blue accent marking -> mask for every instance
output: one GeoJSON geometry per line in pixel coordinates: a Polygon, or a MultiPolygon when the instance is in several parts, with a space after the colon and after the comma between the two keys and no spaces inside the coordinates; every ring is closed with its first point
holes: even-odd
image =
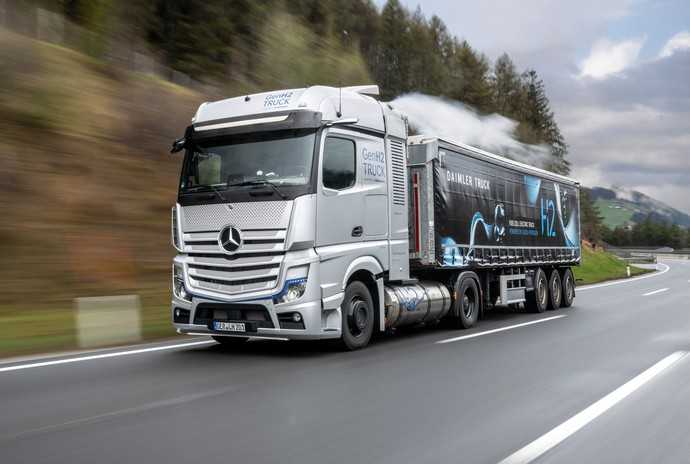
{"type": "Polygon", "coordinates": [[[533,207],[536,203],[539,193],[542,180],[539,178],[532,176],[524,175],[524,182],[526,189],[528,200],[533,207]]]}

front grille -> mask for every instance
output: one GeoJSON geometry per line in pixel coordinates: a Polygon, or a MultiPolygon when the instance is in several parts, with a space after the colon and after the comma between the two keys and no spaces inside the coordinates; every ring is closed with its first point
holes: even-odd
{"type": "Polygon", "coordinates": [[[201,325],[208,325],[214,320],[221,321],[250,322],[255,324],[259,328],[275,328],[266,307],[259,305],[235,304],[222,304],[202,303],[197,306],[194,317],[194,324],[201,325]]]}
{"type": "Polygon", "coordinates": [[[183,237],[189,280],[192,287],[222,293],[231,294],[269,290],[276,287],[284,252],[286,232],[284,229],[257,229],[253,230],[242,230],[243,243],[236,253],[229,255],[225,254],[218,244],[218,231],[210,231],[185,233],[183,237]]]}

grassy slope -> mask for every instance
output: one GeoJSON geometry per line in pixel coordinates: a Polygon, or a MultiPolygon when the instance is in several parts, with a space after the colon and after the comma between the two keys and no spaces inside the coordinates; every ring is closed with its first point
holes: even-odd
{"type": "MultiPolygon", "coordinates": [[[[574,268],[574,272],[578,285],[588,284],[627,277],[626,268],[627,264],[613,255],[602,250],[593,250],[588,246],[583,246],[582,251],[582,264],[578,267],[574,268]]],[[[645,273],[651,271],[631,266],[631,273],[633,276],[645,273]]]]}
{"type": "Polygon", "coordinates": [[[631,204],[617,200],[616,201],[599,199],[595,201],[595,205],[603,219],[603,223],[609,228],[613,228],[627,224],[632,221],[632,217],[635,212],[631,204]]]}

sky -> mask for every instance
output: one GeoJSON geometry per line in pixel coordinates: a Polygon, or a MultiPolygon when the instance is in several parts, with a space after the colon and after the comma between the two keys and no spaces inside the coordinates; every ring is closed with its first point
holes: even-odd
{"type": "MultiPolygon", "coordinates": [[[[419,5],[428,19],[433,13],[441,17],[454,35],[463,38],[493,61],[504,52],[508,53],[520,69],[533,67],[543,78],[557,121],[570,148],[571,174],[587,186],[619,186],[640,191],[690,214],[690,0],[581,0],[577,1],[513,0],[460,1],[446,0],[400,0],[412,11],[419,5]]],[[[379,6],[386,2],[377,0],[379,6]]]]}

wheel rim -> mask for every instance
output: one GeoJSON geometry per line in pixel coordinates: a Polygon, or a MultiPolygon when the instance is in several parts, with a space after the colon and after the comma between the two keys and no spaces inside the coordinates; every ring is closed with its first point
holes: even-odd
{"type": "Polygon", "coordinates": [[[463,314],[466,319],[470,318],[474,312],[476,303],[476,296],[473,291],[471,287],[468,287],[465,291],[462,298],[461,303],[461,309],[463,314]]]}
{"type": "Polygon", "coordinates": [[[541,277],[540,278],[538,283],[539,299],[540,303],[542,307],[546,305],[547,293],[547,285],[545,281],[545,278],[541,277]]]}
{"type": "Polygon", "coordinates": [[[348,329],[351,335],[358,337],[364,333],[369,322],[370,315],[369,313],[369,309],[365,301],[355,295],[350,302],[350,313],[348,316],[348,329]]]}
{"type": "Polygon", "coordinates": [[[566,297],[568,302],[572,299],[573,291],[573,287],[572,280],[570,276],[571,275],[567,275],[565,279],[566,297]]]}
{"type": "Polygon", "coordinates": [[[561,285],[559,279],[553,279],[552,289],[551,290],[553,297],[553,301],[557,303],[559,303],[561,298],[561,291],[560,287],[561,285]]]}

